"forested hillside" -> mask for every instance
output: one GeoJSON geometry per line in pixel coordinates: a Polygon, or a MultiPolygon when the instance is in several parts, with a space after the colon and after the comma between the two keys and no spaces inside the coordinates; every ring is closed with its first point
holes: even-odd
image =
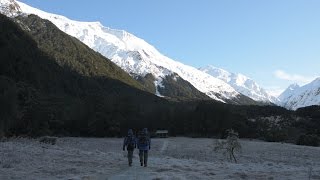
{"type": "Polygon", "coordinates": [[[48,21],[43,20],[35,16],[31,16],[19,19],[19,23],[24,30],[5,16],[1,15],[0,40],[1,63],[0,67],[1,77],[1,99],[1,113],[2,133],[35,135],[50,134],[91,135],[114,135],[119,133],[121,121],[134,121],[142,110],[140,106],[144,105],[143,110],[149,111],[157,101],[159,106],[164,100],[142,90],[140,84],[110,61],[96,53],[77,40],[63,33],[48,21]]]}

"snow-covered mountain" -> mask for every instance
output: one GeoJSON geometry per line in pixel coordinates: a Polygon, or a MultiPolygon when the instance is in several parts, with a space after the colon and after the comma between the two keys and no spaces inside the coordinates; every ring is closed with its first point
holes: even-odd
{"type": "Polygon", "coordinates": [[[288,109],[296,110],[297,109],[303,107],[314,105],[320,105],[320,77],[310,83],[300,87],[296,84],[291,85],[278,97],[281,101],[280,105],[288,109]]]}
{"type": "Polygon", "coordinates": [[[236,91],[241,93],[244,95],[249,97],[254,100],[259,101],[270,103],[278,103],[278,99],[277,98],[270,95],[262,88],[255,82],[251,79],[245,76],[246,75],[231,73],[223,69],[215,67],[211,65],[208,65],[208,66],[200,68],[198,69],[200,70],[211,75],[212,76],[224,81],[234,88],[236,91]]]}
{"type": "Polygon", "coordinates": [[[234,99],[238,101],[245,96],[236,91],[233,87],[221,80],[190,66],[185,65],[177,61],[175,61],[163,55],[154,48],[154,47],[143,40],[125,31],[112,29],[104,26],[98,22],[82,22],[71,20],[63,16],[49,13],[37,9],[20,2],[12,0],[0,0],[1,6],[2,7],[1,12],[9,16],[15,16],[20,10],[20,14],[35,14],[54,23],[59,29],[70,35],[75,37],[90,47],[111,60],[134,77],[143,77],[151,73],[154,77],[155,94],[161,96],[159,89],[163,89],[167,87],[163,83],[164,78],[172,77],[174,81],[178,78],[182,79],[188,82],[197,89],[213,99],[224,102],[230,102],[234,99]]]}
{"type": "Polygon", "coordinates": [[[295,84],[292,84],[284,91],[278,96],[279,101],[282,102],[286,101],[290,98],[289,97],[293,95],[295,90],[299,89],[300,87],[297,83],[293,83],[295,84]]]}

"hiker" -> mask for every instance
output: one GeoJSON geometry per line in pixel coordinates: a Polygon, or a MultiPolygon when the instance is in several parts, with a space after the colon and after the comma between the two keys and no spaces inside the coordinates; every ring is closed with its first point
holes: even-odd
{"type": "Polygon", "coordinates": [[[129,166],[133,166],[132,165],[133,152],[136,147],[137,143],[136,142],[136,138],[133,133],[132,129],[130,129],[129,128],[128,133],[124,140],[123,147],[123,151],[125,151],[125,147],[127,147],[127,148],[128,156],[127,154],[129,166]]]}
{"type": "Polygon", "coordinates": [[[148,132],[147,128],[145,128],[138,134],[137,143],[139,151],[139,155],[140,161],[141,166],[147,167],[148,155],[148,151],[150,150],[151,146],[151,141],[148,132]]]}

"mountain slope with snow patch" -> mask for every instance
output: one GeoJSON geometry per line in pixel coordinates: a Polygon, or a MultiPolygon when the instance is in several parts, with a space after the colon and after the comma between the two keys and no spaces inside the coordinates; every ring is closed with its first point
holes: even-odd
{"type": "Polygon", "coordinates": [[[0,0],[0,13],[4,14],[5,15],[10,17],[17,16],[21,11],[19,4],[14,0],[0,0]]]}

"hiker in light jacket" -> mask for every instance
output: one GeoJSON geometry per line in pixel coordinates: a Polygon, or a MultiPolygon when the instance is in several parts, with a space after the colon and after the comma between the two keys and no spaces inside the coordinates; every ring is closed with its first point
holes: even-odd
{"type": "Polygon", "coordinates": [[[140,161],[141,166],[147,167],[148,159],[148,152],[151,148],[151,142],[149,134],[147,128],[145,128],[138,134],[137,143],[139,151],[139,155],[140,161]]]}
{"type": "Polygon", "coordinates": [[[127,136],[124,138],[123,147],[123,151],[125,151],[125,147],[127,147],[127,148],[128,156],[127,154],[129,166],[133,166],[132,165],[133,152],[137,145],[136,138],[133,133],[132,129],[129,129],[128,132],[127,136]]]}

